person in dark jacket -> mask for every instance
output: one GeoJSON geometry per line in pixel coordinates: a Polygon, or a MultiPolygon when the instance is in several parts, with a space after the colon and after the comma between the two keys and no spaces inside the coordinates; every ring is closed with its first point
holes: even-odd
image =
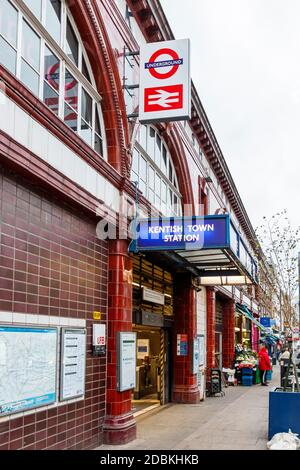
{"type": "Polygon", "coordinates": [[[267,350],[264,344],[260,344],[260,349],[258,354],[259,362],[258,367],[259,365],[260,377],[261,385],[263,386],[267,386],[267,384],[265,380],[266,375],[266,371],[270,370],[272,369],[269,355],[268,354],[267,350]]]}

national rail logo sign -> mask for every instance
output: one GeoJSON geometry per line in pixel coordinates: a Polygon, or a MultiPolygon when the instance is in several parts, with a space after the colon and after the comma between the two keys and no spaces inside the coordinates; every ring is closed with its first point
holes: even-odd
{"type": "Polygon", "coordinates": [[[178,40],[146,44],[141,46],[140,55],[140,94],[139,119],[141,123],[150,123],[154,122],[190,119],[191,100],[190,59],[190,44],[188,39],[178,40]]]}

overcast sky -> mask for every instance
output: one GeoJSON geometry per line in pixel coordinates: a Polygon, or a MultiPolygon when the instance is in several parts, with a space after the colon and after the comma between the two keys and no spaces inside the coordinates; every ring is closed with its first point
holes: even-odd
{"type": "Polygon", "coordinates": [[[191,38],[192,77],[242,199],[254,227],[259,225],[263,216],[270,216],[280,210],[287,209],[293,225],[300,225],[299,191],[300,157],[300,0],[160,0],[176,38],[191,38]]]}

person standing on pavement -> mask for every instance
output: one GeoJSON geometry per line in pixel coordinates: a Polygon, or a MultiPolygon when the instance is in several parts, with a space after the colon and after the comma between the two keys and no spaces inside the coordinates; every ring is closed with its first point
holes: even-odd
{"type": "Polygon", "coordinates": [[[267,350],[264,344],[262,344],[264,343],[260,344],[260,349],[258,354],[259,362],[258,367],[259,365],[260,377],[261,385],[263,386],[267,386],[266,379],[266,373],[267,371],[272,369],[269,355],[268,354],[267,350]]]}
{"type": "Polygon", "coordinates": [[[279,358],[281,360],[285,360],[283,359],[288,360],[290,357],[290,351],[288,347],[285,347],[284,353],[283,351],[279,358]]]}

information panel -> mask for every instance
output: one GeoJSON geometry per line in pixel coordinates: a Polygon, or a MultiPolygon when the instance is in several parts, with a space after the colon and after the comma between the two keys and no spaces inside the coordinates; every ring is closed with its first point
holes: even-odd
{"type": "Polygon", "coordinates": [[[129,390],[134,388],[136,383],[136,333],[132,332],[119,332],[117,339],[117,390],[122,391],[129,390]]]}
{"type": "Polygon", "coordinates": [[[0,326],[0,416],[14,413],[50,404],[56,401],[56,382],[57,360],[57,328],[40,328],[12,326],[0,326]]]}
{"type": "Polygon", "coordinates": [[[63,328],[62,331],[61,354],[61,372],[60,395],[61,401],[69,399],[83,396],[85,389],[85,378],[86,356],[86,329],[79,329],[63,328]]]}
{"type": "Polygon", "coordinates": [[[198,335],[197,338],[198,338],[199,348],[199,366],[204,366],[205,362],[205,339],[204,335],[198,335]]]}

